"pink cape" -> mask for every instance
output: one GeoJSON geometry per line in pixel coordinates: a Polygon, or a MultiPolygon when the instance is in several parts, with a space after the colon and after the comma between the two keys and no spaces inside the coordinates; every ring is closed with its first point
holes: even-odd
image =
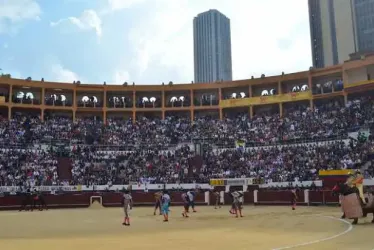
{"type": "Polygon", "coordinates": [[[342,196],[341,203],[343,212],[345,213],[346,218],[350,219],[359,218],[363,216],[363,212],[362,209],[358,195],[354,193],[346,196],[342,196]]]}

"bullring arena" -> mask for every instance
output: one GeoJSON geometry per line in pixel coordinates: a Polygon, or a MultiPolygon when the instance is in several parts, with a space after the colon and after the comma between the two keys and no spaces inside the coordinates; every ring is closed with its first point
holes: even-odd
{"type": "MultiPolygon", "coordinates": [[[[257,194],[257,205],[253,204],[253,197],[250,192],[245,192],[244,218],[235,218],[228,213],[229,206],[224,206],[219,209],[206,205],[210,202],[200,193],[197,198],[197,213],[191,213],[190,218],[181,217],[182,206],[172,206],[169,223],[163,223],[162,216],[153,216],[153,207],[141,206],[135,207],[131,213],[132,224],[129,228],[121,225],[123,212],[121,208],[115,207],[118,203],[120,194],[97,194],[93,193],[77,194],[66,194],[58,198],[46,196],[52,207],[65,206],[73,207],[78,206],[82,208],[74,209],[51,209],[47,211],[22,212],[14,211],[4,211],[0,213],[1,224],[0,233],[1,240],[0,245],[1,249],[13,250],[18,249],[53,249],[57,250],[68,249],[94,250],[105,249],[152,249],[156,250],[177,248],[182,250],[193,249],[266,249],[272,250],[279,249],[374,249],[374,243],[372,237],[374,230],[374,225],[370,223],[371,218],[361,219],[359,225],[352,226],[350,222],[340,219],[341,213],[337,206],[308,206],[302,201],[294,212],[289,206],[266,206],[274,197],[278,197],[274,203],[286,205],[287,191],[264,191],[257,194]],[[96,198],[90,200],[92,196],[96,198]]],[[[310,193],[310,204],[317,204],[319,198],[324,197],[325,202],[336,202],[336,198],[331,196],[329,192],[318,191],[310,193]]],[[[152,193],[133,192],[134,200],[145,200],[138,205],[148,204],[147,199],[151,204],[152,198],[152,193]]],[[[172,196],[178,205],[179,193],[173,191],[172,196]]],[[[2,198],[2,202],[18,202],[15,200],[2,198]]]]}
{"type": "Polygon", "coordinates": [[[154,250],[194,250],[305,249],[374,250],[374,227],[370,216],[360,219],[358,225],[352,225],[351,221],[341,219],[338,197],[332,195],[331,189],[334,179],[320,180],[319,171],[329,168],[348,175],[348,167],[361,170],[366,177],[364,186],[374,186],[374,154],[373,125],[374,55],[364,55],[340,65],[331,67],[275,76],[229,82],[183,84],[141,85],[126,82],[115,86],[79,83],[68,83],[15,79],[8,75],[0,76],[0,210],[0,250],[32,250],[117,250],[121,249],[154,250]],[[40,187],[50,210],[18,212],[22,197],[15,195],[23,190],[13,190],[19,185],[40,187]],[[161,216],[153,215],[154,194],[166,182],[177,187],[170,188],[172,204],[169,223],[164,223],[161,216]],[[190,218],[183,218],[181,214],[181,189],[188,190],[196,187],[190,183],[198,183],[204,192],[196,195],[197,213],[191,213],[190,218]],[[131,193],[136,204],[131,213],[131,227],[122,227],[123,213],[121,188],[108,188],[136,182],[131,193]],[[235,218],[228,212],[231,199],[226,195],[232,186],[244,191],[244,218],[235,218]],[[235,179],[228,185],[221,179],[218,185],[225,206],[215,210],[208,180],[228,175],[227,179],[241,176],[248,179],[245,183],[235,179]],[[301,187],[297,209],[293,212],[290,205],[290,190],[278,190],[282,187],[301,187]],[[319,182],[314,191],[308,191],[313,181],[319,182]],[[145,183],[157,183],[155,188],[144,187],[145,183]],[[189,186],[182,189],[176,183],[189,186]]]}

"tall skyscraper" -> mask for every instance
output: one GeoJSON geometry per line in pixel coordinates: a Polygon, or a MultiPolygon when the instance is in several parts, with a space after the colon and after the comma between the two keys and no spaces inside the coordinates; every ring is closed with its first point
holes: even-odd
{"type": "Polygon", "coordinates": [[[333,65],[341,63],[349,59],[349,55],[356,52],[366,51],[370,51],[374,50],[374,0],[309,0],[309,16],[311,39],[313,66],[319,68],[333,65]]]}
{"type": "Polygon", "coordinates": [[[194,81],[197,83],[222,81],[231,81],[232,79],[231,41],[230,20],[223,14],[216,10],[210,10],[200,14],[193,19],[194,47],[194,81]]]}
{"type": "Polygon", "coordinates": [[[354,5],[353,14],[355,17],[355,27],[356,43],[359,51],[374,51],[374,0],[354,0],[354,5]]]}

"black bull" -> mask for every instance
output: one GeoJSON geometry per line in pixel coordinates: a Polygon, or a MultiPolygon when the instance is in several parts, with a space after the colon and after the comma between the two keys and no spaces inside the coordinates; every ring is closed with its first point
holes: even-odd
{"type": "Polygon", "coordinates": [[[43,195],[39,193],[38,194],[34,194],[26,193],[27,194],[23,194],[22,204],[20,209],[19,211],[25,210],[26,211],[30,210],[30,208],[32,212],[37,206],[40,211],[41,211],[44,209],[48,210],[47,209],[47,205],[46,203],[43,195]]]}
{"type": "MultiPolygon", "coordinates": [[[[359,197],[359,190],[355,187],[350,187],[344,183],[340,183],[335,186],[332,191],[333,191],[333,194],[337,195],[341,195],[345,196],[353,193],[357,194],[357,196],[361,203],[363,213],[363,217],[367,217],[367,214],[373,214],[373,218],[372,223],[374,223],[374,207],[365,207],[363,204],[363,203],[359,197]]],[[[357,224],[358,222],[358,218],[353,218],[354,220],[352,224],[357,224]]],[[[343,214],[342,216],[343,220],[345,218],[345,214],[343,214]]]]}

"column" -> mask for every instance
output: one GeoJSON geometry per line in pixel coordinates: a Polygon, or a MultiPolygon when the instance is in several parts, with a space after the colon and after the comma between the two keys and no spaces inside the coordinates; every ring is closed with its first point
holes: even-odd
{"type": "Polygon", "coordinates": [[[251,98],[253,96],[252,93],[252,85],[249,85],[248,93],[248,97],[251,98]]]}
{"type": "Polygon", "coordinates": [[[41,103],[39,104],[44,105],[45,103],[45,89],[43,86],[41,96],[41,103]]]}
{"type": "Polygon", "coordinates": [[[77,93],[76,89],[74,89],[73,94],[73,121],[77,120],[76,119],[76,114],[78,105],[77,98],[77,93]]]}
{"type": "Polygon", "coordinates": [[[166,107],[165,106],[165,92],[166,91],[162,90],[162,108],[166,107]]]}
{"type": "Polygon", "coordinates": [[[281,119],[283,116],[283,103],[279,103],[279,112],[281,119]]]}
{"type": "Polygon", "coordinates": [[[73,104],[76,109],[78,105],[77,98],[77,92],[74,88],[73,97],[73,104]]]}
{"type": "Polygon", "coordinates": [[[221,107],[220,103],[222,99],[222,90],[221,88],[217,89],[219,90],[219,95],[218,93],[219,97],[218,99],[219,101],[219,119],[222,120],[223,118],[223,111],[221,107]]]}
{"type": "Polygon", "coordinates": [[[278,81],[278,94],[282,94],[283,93],[281,81],[278,81]]]}
{"type": "Polygon", "coordinates": [[[195,106],[194,105],[194,93],[192,88],[190,91],[190,97],[191,107],[195,106]]]}
{"type": "Polygon", "coordinates": [[[106,124],[107,118],[107,93],[106,86],[104,86],[103,101],[103,120],[104,124],[106,124]]]}
{"type": "Polygon", "coordinates": [[[312,90],[312,76],[310,71],[309,70],[308,77],[308,86],[310,90],[311,92],[312,90]]]}
{"type": "Polygon", "coordinates": [[[134,124],[136,120],[136,92],[137,91],[133,90],[133,106],[132,110],[133,112],[132,116],[133,122],[134,124]]]}
{"type": "Polygon", "coordinates": [[[13,100],[12,102],[13,91],[13,87],[11,84],[9,90],[8,106],[8,120],[10,120],[12,116],[11,115],[13,100]]]}
{"type": "Polygon", "coordinates": [[[12,112],[11,114],[12,110],[12,106],[10,104],[8,107],[8,120],[11,120],[12,118],[12,112]]]}

